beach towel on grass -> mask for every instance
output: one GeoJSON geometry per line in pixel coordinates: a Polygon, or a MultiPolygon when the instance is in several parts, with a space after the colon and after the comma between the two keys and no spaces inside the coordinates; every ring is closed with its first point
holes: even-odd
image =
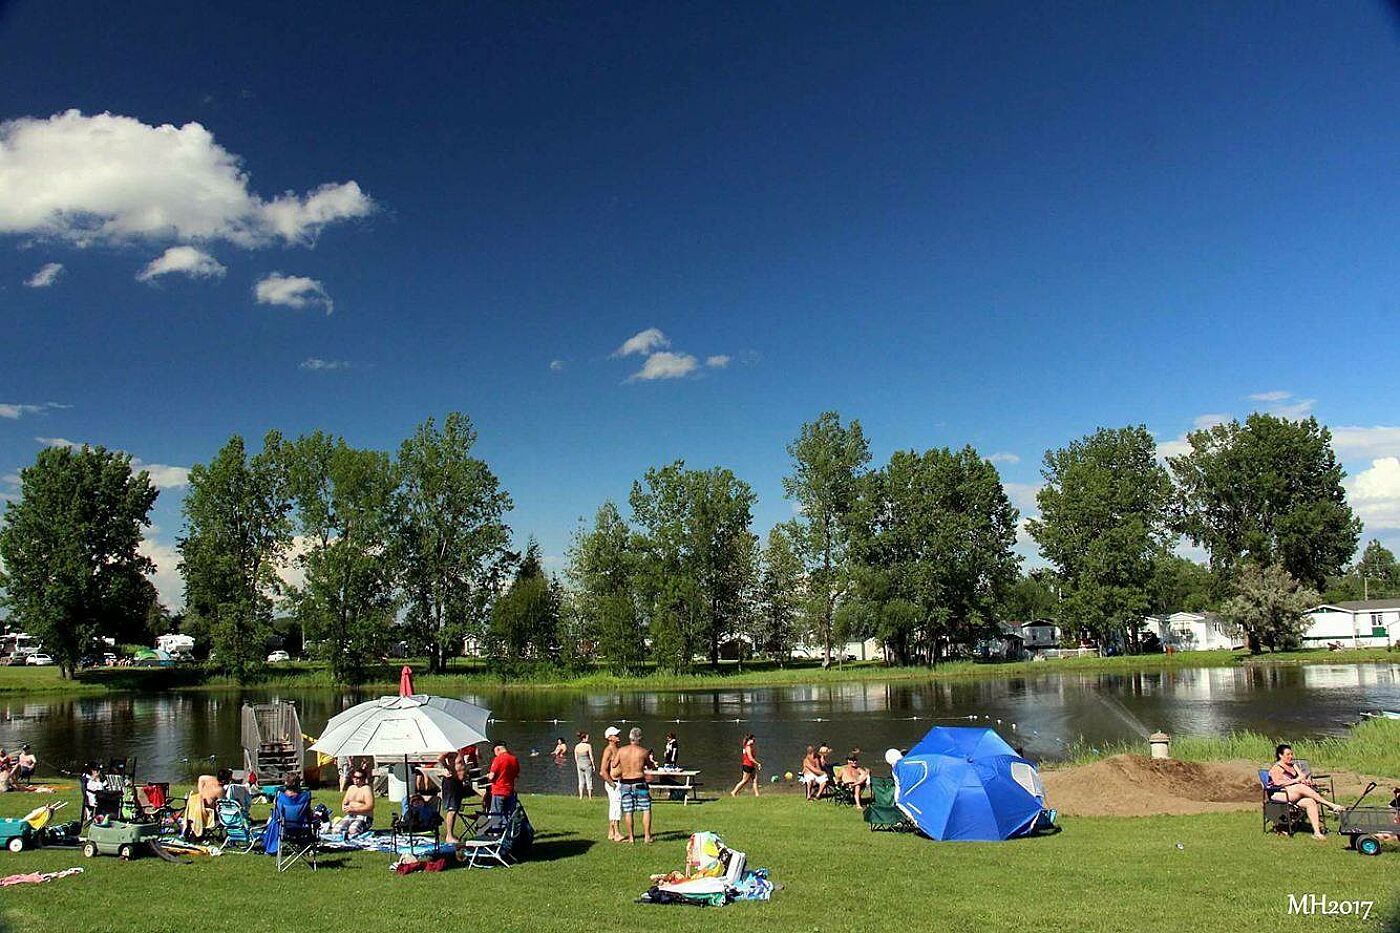
{"type": "Polygon", "coordinates": [[[421,857],[453,854],[456,848],[450,843],[435,843],[431,840],[400,835],[396,845],[392,834],[381,831],[370,831],[347,837],[336,833],[328,833],[320,835],[321,847],[326,850],[349,851],[373,851],[421,857]]]}

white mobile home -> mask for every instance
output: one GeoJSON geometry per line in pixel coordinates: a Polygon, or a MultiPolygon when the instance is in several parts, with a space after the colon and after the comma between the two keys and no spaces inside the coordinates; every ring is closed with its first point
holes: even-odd
{"type": "Polygon", "coordinates": [[[1230,650],[1244,645],[1243,635],[1237,633],[1216,614],[1180,611],[1169,615],[1146,617],[1143,631],[1155,634],[1164,650],[1181,651],[1212,650],[1230,650]]]}
{"type": "Polygon", "coordinates": [[[1344,647],[1386,647],[1400,639],[1400,598],[1358,601],[1345,601],[1318,606],[1308,612],[1310,622],[1303,636],[1304,647],[1324,647],[1335,644],[1344,647]]]}
{"type": "Polygon", "coordinates": [[[1045,619],[1038,619],[1022,623],[1021,628],[1025,649],[1032,652],[1042,649],[1053,648],[1058,646],[1060,635],[1060,630],[1053,620],[1045,619]]]}

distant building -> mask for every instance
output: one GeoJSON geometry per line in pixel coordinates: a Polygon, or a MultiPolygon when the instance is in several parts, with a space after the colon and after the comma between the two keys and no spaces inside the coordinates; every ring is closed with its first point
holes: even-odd
{"type": "Polygon", "coordinates": [[[982,639],[975,646],[975,652],[978,657],[991,660],[1018,660],[1024,657],[1026,650],[1025,637],[1022,633],[1021,623],[1001,621],[996,624],[997,630],[995,634],[982,639]]]}
{"type": "Polygon", "coordinates": [[[1214,613],[1200,613],[1180,611],[1169,615],[1149,616],[1144,619],[1143,632],[1155,635],[1164,649],[1175,651],[1218,650],[1230,650],[1244,645],[1243,634],[1236,634],[1231,626],[1214,613]]]}
{"type": "Polygon", "coordinates": [[[1310,622],[1302,638],[1305,647],[1324,647],[1334,644],[1344,647],[1386,647],[1400,640],[1400,598],[1357,601],[1343,601],[1319,606],[1307,612],[1310,622]]]}
{"type": "MultiPolygon", "coordinates": [[[[877,660],[885,660],[884,648],[878,640],[872,638],[861,641],[855,641],[832,645],[832,662],[844,660],[854,661],[877,660]]],[[[793,657],[810,660],[823,660],[823,645],[800,643],[793,648],[793,657]]]]}
{"type": "Polygon", "coordinates": [[[1053,620],[1045,619],[1037,619],[1020,624],[1025,649],[1033,653],[1040,650],[1058,647],[1060,638],[1060,629],[1053,620]]]}

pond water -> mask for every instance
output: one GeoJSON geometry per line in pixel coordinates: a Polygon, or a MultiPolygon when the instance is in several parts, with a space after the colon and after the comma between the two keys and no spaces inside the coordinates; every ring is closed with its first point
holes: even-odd
{"type": "MultiPolygon", "coordinates": [[[[1342,733],[1363,708],[1400,708],[1400,664],[1331,665],[1316,664],[1212,668],[1129,674],[1048,673],[1031,677],[923,683],[864,683],[670,692],[487,691],[462,696],[493,711],[492,737],[507,740],[523,760],[523,792],[574,792],[573,762],[557,763],[548,755],[559,735],[572,746],[576,730],[588,730],[599,749],[606,725],[642,726],[647,744],[659,751],[666,731],[678,732],[682,765],[702,770],[701,780],[710,793],[737,779],[740,740],[747,731],[756,735],[765,777],[798,768],[806,745],[826,741],[839,752],[858,746],[880,774],[885,748],[912,746],[931,725],[977,723],[996,726],[1005,738],[1032,758],[1054,760],[1079,736],[1092,743],[1138,739],[1155,730],[1185,734],[1209,734],[1248,729],[1291,738],[1342,733]]],[[[331,715],[367,697],[364,693],[328,690],[283,691],[247,690],[178,692],[94,698],[37,697],[0,702],[0,742],[8,749],[29,741],[40,759],[40,773],[76,769],[83,760],[135,756],[140,777],[175,781],[209,767],[209,757],[234,768],[240,766],[240,710],[243,703],[283,699],[297,703],[305,732],[315,735],[331,715]]]]}

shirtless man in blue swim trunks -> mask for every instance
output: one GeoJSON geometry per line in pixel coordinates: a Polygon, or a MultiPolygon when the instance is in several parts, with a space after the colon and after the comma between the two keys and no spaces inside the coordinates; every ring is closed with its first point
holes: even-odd
{"type": "Polygon", "coordinates": [[[644,833],[644,842],[649,844],[653,841],[651,815],[651,797],[645,774],[647,767],[656,768],[656,763],[650,750],[641,745],[642,730],[634,726],[629,733],[629,744],[617,750],[613,758],[613,767],[617,773],[621,791],[621,809],[629,843],[634,843],[634,814],[641,814],[644,833]]]}

